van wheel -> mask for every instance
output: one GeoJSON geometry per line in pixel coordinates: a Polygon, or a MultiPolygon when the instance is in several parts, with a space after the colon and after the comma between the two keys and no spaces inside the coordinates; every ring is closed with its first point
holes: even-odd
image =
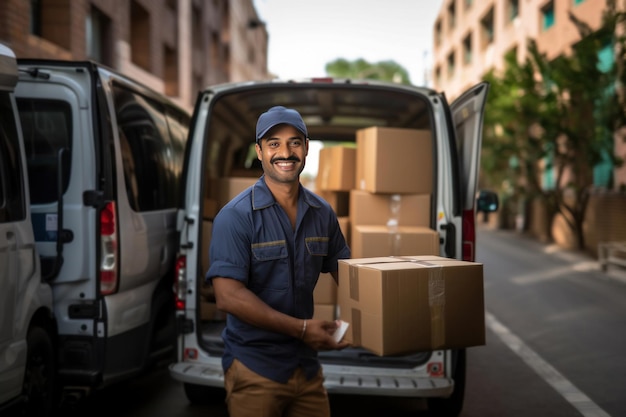
{"type": "Polygon", "coordinates": [[[184,390],[188,399],[192,404],[205,405],[209,405],[221,403],[225,402],[225,390],[222,388],[209,387],[195,384],[184,383],[184,390]]]}
{"type": "Polygon", "coordinates": [[[23,388],[23,394],[27,400],[22,409],[22,415],[27,416],[39,417],[50,416],[57,403],[56,376],[55,354],[54,347],[48,332],[42,328],[38,327],[34,327],[29,330],[27,337],[27,360],[23,388]]]}
{"type": "Polygon", "coordinates": [[[463,408],[466,376],[466,352],[465,348],[460,350],[456,351],[456,361],[453,361],[454,370],[453,374],[454,386],[454,390],[449,398],[428,398],[428,408],[430,415],[444,417],[455,417],[459,416],[463,408]]]}

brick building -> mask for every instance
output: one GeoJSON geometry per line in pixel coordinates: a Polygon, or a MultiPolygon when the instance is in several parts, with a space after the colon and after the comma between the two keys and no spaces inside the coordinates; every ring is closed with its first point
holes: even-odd
{"type": "MultiPolygon", "coordinates": [[[[434,37],[432,82],[436,89],[444,90],[450,99],[456,98],[466,89],[480,81],[485,73],[491,69],[500,70],[504,68],[504,55],[513,50],[521,63],[527,58],[528,39],[534,39],[540,51],[549,59],[569,53],[573,45],[580,40],[579,32],[569,18],[570,13],[593,28],[598,28],[602,21],[602,15],[607,6],[607,0],[444,0],[437,16],[433,30],[434,37]]],[[[623,210],[626,205],[625,194],[618,189],[626,186],[626,164],[621,167],[613,167],[614,190],[607,193],[600,187],[594,191],[587,215],[588,244],[593,252],[596,242],[626,238],[626,227],[597,219],[616,218],[607,214],[623,210]],[[609,200],[618,202],[604,203],[609,200]],[[604,213],[604,217],[597,214],[604,213]]],[[[620,131],[614,137],[614,153],[626,161],[626,141],[620,131]]],[[[572,236],[563,231],[567,227],[562,227],[558,230],[553,229],[554,238],[566,247],[572,242],[572,236]]],[[[623,8],[625,4],[623,0],[618,0],[618,7],[623,8]]],[[[535,215],[535,223],[546,220],[535,215]]],[[[610,46],[605,58],[612,58],[610,46]]],[[[537,235],[544,226],[535,227],[537,235]]]]}
{"type": "Polygon", "coordinates": [[[569,52],[573,44],[580,40],[578,32],[567,16],[570,12],[593,28],[599,26],[607,0],[444,0],[434,26],[434,60],[433,83],[437,89],[444,89],[451,98],[457,97],[461,92],[482,79],[483,74],[493,68],[497,70],[504,68],[504,55],[514,49],[520,62],[526,59],[528,39],[534,39],[539,49],[550,59],[569,52]]]}
{"type": "Polygon", "coordinates": [[[207,85],[224,82],[271,78],[267,70],[267,56],[268,36],[265,26],[260,21],[251,0],[2,0],[0,4],[0,41],[11,47],[19,58],[48,58],[52,59],[95,60],[121,72],[171,97],[185,107],[191,109],[199,89],[207,85]]]}

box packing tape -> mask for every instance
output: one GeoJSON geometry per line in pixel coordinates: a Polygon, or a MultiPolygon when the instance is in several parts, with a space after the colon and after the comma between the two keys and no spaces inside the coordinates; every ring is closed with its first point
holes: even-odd
{"type": "Polygon", "coordinates": [[[403,257],[397,257],[400,259],[421,265],[429,269],[428,276],[428,296],[431,319],[431,342],[434,349],[445,344],[445,281],[443,277],[443,266],[426,261],[403,257]]]}

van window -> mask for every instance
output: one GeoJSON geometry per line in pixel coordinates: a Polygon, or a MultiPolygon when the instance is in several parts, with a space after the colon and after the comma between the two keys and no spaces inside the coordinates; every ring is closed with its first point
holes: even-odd
{"type": "Polygon", "coordinates": [[[15,115],[10,96],[8,92],[0,92],[0,222],[12,222],[25,219],[24,185],[22,182],[22,176],[17,174],[22,172],[22,168],[19,149],[19,142],[15,119],[15,115]]]}
{"type": "MultiPolygon", "coordinates": [[[[188,135],[188,127],[190,123],[190,117],[186,114],[178,110],[171,108],[167,108],[167,119],[170,132],[173,151],[174,162],[176,177],[176,181],[181,181],[185,154],[185,148],[188,135]]],[[[179,195],[183,186],[175,187],[179,195]]],[[[177,199],[180,197],[178,194],[177,199]]]]}
{"type": "Polygon", "coordinates": [[[156,102],[137,93],[117,85],[113,89],[115,108],[117,117],[127,193],[131,207],[136,211],[150,211],[176,207],[177,199],[176,191],[179,166],[170,139],[169,130],[163,107],[156,102]]]}
{"type": "MultiPolygon", "coordinates": [[[[55,202],[58,196],[57,183],[57,170],[59,150],[64,149],[70,152],[72,147],[72,116],[70,104],[61,100],[50,100],[21,98],[17,100],[24,139],[29,179],[31,204],[43,204],[55,202]]],[[[70,177],[70,158],[64,158],[63,167],[64,172],[63,193],[67,190],[70,177]]]]}

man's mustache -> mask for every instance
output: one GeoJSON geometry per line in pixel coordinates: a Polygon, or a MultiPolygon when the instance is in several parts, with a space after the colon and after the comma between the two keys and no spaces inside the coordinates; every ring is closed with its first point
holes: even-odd
{"type": "Polygon", "coordinates": [[[300,158],[299,158],[295,156],[290,156],[292,157],[285,158],[281,157],[273,158],[270,160],[270,163],[274,163],[280,161],[286,161],[301,162],[300,158]]]}

